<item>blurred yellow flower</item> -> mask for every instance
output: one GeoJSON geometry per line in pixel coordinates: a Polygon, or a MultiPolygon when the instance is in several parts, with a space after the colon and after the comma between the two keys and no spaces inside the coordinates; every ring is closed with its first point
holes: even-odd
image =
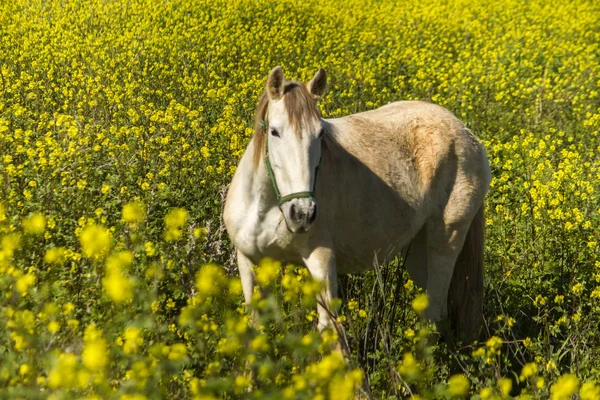
{"type": "Polygon", "coordinates": [[[131,354],[135,353],[143,342],[143,338],[141,336],[141,329],[133,327],[127,327],[124,334],[125,341],[123,345],[123,349],[126,354],[131,354]]]}
{"type": "Polygon", "coordinates": [[[60,324],[56,321],[51,321],[48,325],[48,331],[51,333],[57,333],[60,329],[60,324]]]}
{"type": "Polygon", "coordinates": [[[512,389],[512,380],[508,378],[501,378],[498,382],[498,387],[502,396],[509,396],[510,393],[512,389]]]}
{"type": "Polygon", "coordinates": [[[34,235],[40,235],[44,233],[46,226],[46,217],[40,213],[34,213],[29,216],[23,220],[22,225],[23,225],[23,229],[26,233],[34,235]]]}
{"type": "Polygon", "coordinates": [[[401,376],[409,382],[416,380],[420,375],[421,370],[420,369],[420,365],[411,352],[407,352],[403,354],[403,359],[401,363],[398,367],[398,371],[401,376]]]}
{"type": "Polygon", "coordinates": [[[48,264],[55,264],[60,265],[64,263],[66,254],[66,249],[62,247],[54,247],[47,250],[44,256],[44,261],[48,264]]]}
{"type": "Polygon", "coordinates": [[[164,218],[166,228],[165,233],[165,241],[173,241],[179,239],[183,233],[182,229],[186,221],[188,216],[188,212],[184,209],[180,208],[175,208],[170,211],[164,218]]]}
{"type": "Polygon", "coordinates": [[[220,293],[223,287],[226,283],[226,277],[222,267],[215,264],[207,264],[202,266],[196,276],[196,286],[199,295],[203,300],[213,295],[220,293]]]}
{"type": "Polygon", "coordinates": [[[132,299],[133,295],[133,280],[125,276],[119,272],[109,272],[106,277],[102,281],[104,290],[110,299],[117,303],[121,303],[132,299]]]}
{"type": "Polygon", "coordinates": [[[122,217],[124,221],[130,224],[138,224],[144,220],[145,216],[145,210],[142,204],[137,202],[131,202],[133,203],[128,203],[123,206],[122,213],[122,217]]]}
{"type": "Polygon", "coordinates": [[[429,305],[429,300],[427,294],[420,294],[413,300],[411,305],[412,305],[413,310],[419,314],[422,314],[429,305]]]}
{"type": "Polygon", "coordinates": [[[256,268],[256,272],[255,273],[257,282],[261,285],[266,286],[270,285],[279,275],[281,268],[281,262],[277,261],[270,258],[264,258],[259,264],[256,268]]]}
{"type": "Polygon", "coordinates": [[[16,282],[16,286],[17,290],[22,294],[20,295],[25,295],[30,287],[36,282],[36,276],[32,273],[28,273],[18,278],[16,282]]]}
{"type": "Polygon", "coordinates": [[[30,372],[31,368],[29,364],[22,364],[19,369],[19,374],[22,375],[26,375],[30,372]]]}
{"type": "Polygon", "coordinates": [[[91,341],[86,342],[82,354],[82,361],[84,366],[91,371],[97,371],[103,369],[107,365],[108,361],[108,351],[105,339],[99,338],[96,339],[91,341]]]}
{"type": "Polygon", "coordinates": [[[581,400],[596,400],[600,399],[600,386],[593,382],[585,382],[581,387],[579,394],[581,400]]]}
{"type": "Polygon", "coordinates": [[[559,377],[557,381],[552,385],[551,390],[551,400],[564,400],[571,399],[572,395],[577,392],[579,385],[579,379],[573,374],[568,373],[559,377]]]}
{"type": "Polygon", "coordinates": [[[106,255],[110,248],[112,240],[112,236],[109,230],[99,225],[89,225],[81,232],[80,241],[83,253],[87,257],[93,259],[98,259],[106,255]]]}
{"type": "Polygon", "coordinates": [[[69,388],[75,383],[76,377],[77,357],[71,353],[61,353],[56,361],[54,366],[49,373],[47,381],[50,388],[56,388],[60,387],[69,388]]]}
{"type": "Polygon", "coordinates": [[[463,374],[459,374],[457,375],[453,375],[448,381],[448,391],[451,396],[465,396],[468,394],[470,386],[470,382],[468,378],[463,374]]]}
{"type": "Polygon", "coordinates": [[[168,359],[177,361],[183,359],[187,354],[187,349],[185,344],[181,343],[177,343],[177,344],[172,345],[168,354],[168,359]]]}
{"type": "Polygon", "coordinates": [[[524,366],[519,377],[520,381],[524,381],[532,377],[536,374],[538,370],[538,366],[534,363],[528,363],[524,365],[524,366]]]}
{"type": "Polygon", "coordinates": [[[129,300],[133,297],[133,293],[134,281],[126,275],[125,269],[129,267],[133,260],[133,254],[128,251],[123,251],[112,255],[106,260],[106,275],[102,281],[104,290],[108,296],[112,300],[117,303],[120,303],[129,300]]]}

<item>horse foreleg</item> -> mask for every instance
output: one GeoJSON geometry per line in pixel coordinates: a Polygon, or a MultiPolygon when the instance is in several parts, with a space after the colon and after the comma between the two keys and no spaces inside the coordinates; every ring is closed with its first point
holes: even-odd
{"type": "Polygon", "coordinates": [[[318,326],[318,330],[322,332],[327,329],[333,329],[337,334],[339,339],[337,348],[347,359],[349,356],[349,351],[343,326],[337,319],[337,311],[330,308],[331,300],[337,297],[337,276],[335,260],[335,255],[332,249],[323,247],[319,247],[303,255],[303,261],[314,279],[322,282],[322,290],[317,296],[318,326]]]}
{"type": "MultiPolygon", "coordinates": [[[[238,268],[241,280],[245,303],[247,309],[250,310],[250,304],[251,304],[255,286],[256,286],[256,280],[254,272],[252,268],[254,264],[251,260],[238,250],[237,253],[238,268]]],[[[252,317],[255,322],[256,313],[254,311],[250,311],[252,317]]]]}
{"type": "Polygon", "coordinates": [[[411,278],[418,287],[425,289],[427,284],[428,260],[427,233],[427,228],[425,225],[411,241],[406,256],[406,268],[411,278]]]}

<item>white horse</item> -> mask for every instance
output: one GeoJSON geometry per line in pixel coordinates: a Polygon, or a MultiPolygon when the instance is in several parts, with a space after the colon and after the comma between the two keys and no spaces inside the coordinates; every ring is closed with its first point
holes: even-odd
{"type": "Polygon", "coordinates": [[[239,164],[228,192],[224,212],[226,228],[236,249],[245,300],[249,305],[255,284],[252,266],[267,257],[306,266],[314,278],[324,281],[324,289],[318,297],[319,330],[326,328],[341,328],[327,306],[337,292],[337,274],[361,272],[373,265],[375,256],[379,264],[404,251],[408,272],[417,285],[427,289],[430,304],[424,316],[437,323],[448,320],[464,339],[474,339],[479,333],[482,317],[483,277],[483,203],[492,176],[484,149],[469,130],[448,110],[429,103],[414,101],[396,102],[374,110],[335,119],[321,119],[315,102],[324,95],[327,81],[325,70],[320,69],[308,84],[286,80],[280,66],[271,71],[257,110],[254,135],[239,164]]]}

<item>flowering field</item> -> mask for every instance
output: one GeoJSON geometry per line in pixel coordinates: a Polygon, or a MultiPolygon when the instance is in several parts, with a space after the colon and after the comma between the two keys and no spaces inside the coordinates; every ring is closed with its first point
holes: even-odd
{"type": "Polygon", "coordinates": [[[508,0],[495,5],[483,0],[329,1],[54,0],[0,1],[0,398],[44,399],[279,398],[293,399],[408,398],[511,398],[570,399],[575,392],[584,400],[600,399],[600,312],[600,3],[592,0],[559,2],[508,0]],[[319,106],[325,118],[371,109],[398,99],[423,99],[450,108],[486,145],[493,171],[492,187],[486,203],[486,329],[481,341],[456,349],[437,344],[417,315],[428,301],[405,275],[401,259],[362,276],[343,279],[341,316],[353,352],[347,364],[331,349],[336,335],[315,333],[315,294],[320,288],[304,269],[267,260],[257,267],[257,279],[271,294],[257,293],[253,307],[260,310],[256,327],[246,316],[230,244],[219,217],[225,190],[252,132],[251,121],[267,75],[275,65],[282,65],[287,75],[307,82],[320,66],[327,69],[331,86],[319,106]]]}

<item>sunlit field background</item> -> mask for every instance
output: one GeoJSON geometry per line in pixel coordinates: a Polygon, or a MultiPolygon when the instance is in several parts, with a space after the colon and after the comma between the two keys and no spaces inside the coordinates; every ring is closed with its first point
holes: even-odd
{"type": "Polygon", "coordinates": [[[600,399],[600,232],[600,3],[593,1],[506,0],[495,5],[483,0],[327,1],[273,1],[15,0],[0,2],[0,398],[55,399],[265,398],[272,399],[429,398],[510,398],[568,399],[577,392],[583,400],[600,399]],[[254,306],[261,311],[257,327],[250,322],[244,307],[232,249],[220,217],[226,188],[252,134],[251,121],[269,70],[282,64],[287,77],[307,81],[322,66],[329,72],[329,90],[319,106],[325,118],[368,110],[395,100],[417,99],[434,102],[450,109],[478,136],[487,149],[494,177],[486,203],[486,259],[485,326],[480,342],[451,348],[427,336],[434,328],[418,321],[426,300],[408,278],[399,259],[366,274],[342,279],[340,318],[346,328],[352,352],[348,365],[332,350],[336,334],[316,334],[315,294],[320,289],[304,269],[268,261],[257,267],[257,278],[271,295],[256,294],[254,306]]]}

